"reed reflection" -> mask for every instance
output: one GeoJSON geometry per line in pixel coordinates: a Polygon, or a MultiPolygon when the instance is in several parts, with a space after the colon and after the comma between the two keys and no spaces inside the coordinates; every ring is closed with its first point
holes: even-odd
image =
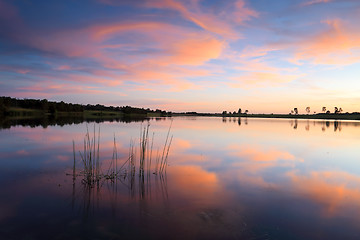
{"type": "MultiPolygon", "coordinates": [[[[90,206],[95,204],[94,199],[99,199],[100,195],[105,193],[111,199],[117,199],[118,191],[123,190],[118,187],[125,187],[132,201],[137,200],[141,201],[151,198],[153,186],[159,187],[158,178],[160,182],[161,195],[168,199],[166,180],[167,161],[172,139],[169,134],[170,134],[171,125],[170,125],[162,153],[158,151],[153,154],[154,132],[151,139],[149,133],[150,124],[141,129],[138,149],[135,145],[135,141],[130,141],[130,145],[128,158],[123,160],[118,159],[118,152],[116,139],[114,135],[112,159],[104,162],[108,166],[101,166],[100,157],[100,126],[98,130],[98,136],[96,134],[95,124],[92,136],[88,128],[84,140],[84,146],[83,151],[79,151],[82,164],[80,171],[76,171],[76,164],[75,143],[73,142],[74,161],[73,166],[73,195],[72,206],[75,201],[75,195],[76,177],[81,177],[82,189],[84,215],[87,219],[89,210],[95,208],[90,206]],[[152,159],[155,163],[152,167],[152,159]],[[105,184],[107,187],[103,190],[105,184]]],[[[113,202],[110,206],[117,206],[113,202]]]]}
{"type": "Polygon", "coordinates": [[[84,220],[85,220],[105,210],[110,206],[111,208],[112,215],[115,216],[124,208],[124,204],[134,202],[142,202],[146,201],[152,205],[156,205],[160,202],[165,205],[168,205],[169,200],[169,196],[167,182],[167,173],[162,173],[157,175],[153,174],[149,177],[145,177],[142,175],[130,174],[122,178],[124,179],[119,178],[109,181],[104,180],[94,185],[89,185],[78,179],[82,176],[75,177],[72,182],[71,207],[74,212],[80,212],[84,220]]]}
{"type": "MultiPolygon", "coordinates": [[[[121,237],[170,238],[175,234],[183,239],[201,235],[204,239],[218,238],[259,239],[263,238],[288,239],[286,234],[297,232],[305,239],[317,239],[317,235],[307,230],[312,228],[323,234],[328,239],[342,239],[335,231],[333,226],[353,232],[357,231],[360,220],[359,161],[359,126],[358,122],[282,119],[226,118],[226,124],[219,118],[199,118],[195,121],[184,118],[174,118],[171,132],[177,137],[171,143],[168,168],[160,173],[163,151],[165,157],[168,147],[164,148],[170,121],[152,121],[151,127],[162,133],[160,140],[156,134],[144,132],[144,125],[139,129],[139,124],[102,124],[99,156],[101,171],[97,171],[98,129],[89,129],[84,151],[84,131],[75,127],[41,129],[17,128],[2,132],[3,149],[7,149],[8,132],[12,132],[17,145],[12,154],[3,150],[3,166],[0,170],[2,179],[17,175],[19,163],[27,162],[21,166],[33,175],[15,182],[8,180],[1,199],[2,208],[11,209],[13,215],[2,219],[1,223],[10,226],[16,221],[25,223],[16,229],[22,229],[32,221],[40,225],[47,217],[33,218],[37,213],[50,212],[51,219],[61,219],[60,224],[69,223],[88,227],[89,235],[100,230],[91,227],[101,225],[101,231],[121,237]],[[92,162],[87,161],[88,171],[93,173],[89,180],[85,180],[83,159],[88,159],[91,151],[92,162]],[[129,147],[130,137],[139,135],[143,136],[133,140],[129,147]],[[40,168],[45,172],[40,179],[38,172],[40,168]],[[22,213],[22,209],[29,209],[30,214],[22,213]],[[71,143],[71,139],[75,139],[75,148],[71,143]],[[140,228],[143,235],[136,235],[140,228]],[[63,172],[66,165],[67,176],[63,172]],[[76,160],[72,161],[74,151],[76,160]],[[123,236],[124,232],[131,234],[123,236]]],[[[112,238],[108,235],[100,239],[112,238]]]]}

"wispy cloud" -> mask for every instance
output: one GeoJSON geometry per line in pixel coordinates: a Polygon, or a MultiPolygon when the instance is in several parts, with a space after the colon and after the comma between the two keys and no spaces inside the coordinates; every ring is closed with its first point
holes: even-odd
{"type": "Polygon", "coordinates": [[[305,6],[309,6],[311,5],[325,3],[331,2],[334,0],[313,0],[305,2],[299,5],[303,7],[305,6]]]}
{"type": "Polygon", "coordinates": [[[304,39],[297,43],[297,45],[293,45],[295,49],[295,55],[292,61],[296,63],[301,63],[301,61],[309,61],[315,64],[342,65],[346,65],[358,62],[360,59],[360,36],[358,32],[348,29],[342,20],[338,19],[332,19],[321,22],[326,26],[326,29],[314,35],[304,39]]]}

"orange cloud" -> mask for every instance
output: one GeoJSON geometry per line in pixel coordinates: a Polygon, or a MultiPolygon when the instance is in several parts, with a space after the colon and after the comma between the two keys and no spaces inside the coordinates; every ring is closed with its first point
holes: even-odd
{"type": "Polygon", "coordinates": [[[173,47],[175,53],[173,57],[171,57],[171,63],[177,63],[181,65],[200,65],[209,60],[218,58],[220,55],[224,46],[224,43],[214,38],[206,37],[201,39],[187,39],[181,42],[175,43],[173,47]]]}
{"type": "MultiPolygon", "coordinates": [[[[75,59],[87,59],[95,65],[94,69],[102,68],[104,70],[91,70],[67,65],[52,66],[62,75],[50,76],[47,71],[33,73],[38,77],[55,81],[63,81],[82,82],[114,86],[130,82],[137,82],[132,87],[136,89],[156,89],[160,85],[161,91],[181,91],[189,89],[199,89],[200,84],[192,83],[189,78],[212,75],[212,70],[203,70],[195,67],[203,66],[213,59],[219,59],[228,46],[228,42],[235,40],[240,37],[236,28],[238,24],[253,17],[257,17],[258,13],[246,6],[245,2],[241,0],[222,3],[222,8],[229,9],[229,14],[203,6],[196,1],[184,2],[172,0],[160,0],[158,1],[144,1],[143,4],[133,3],[138,7],[165,9],[178,13],[180,17],[189,21],[184,25],[171,22],[152,21],[138,20],[119,21],[114,23],[99,23],[83,27],[49,31],[42,31],[23,24],[18,28],[14,28],[14,40],[27,46],[57,55],[75,59]],[[135,38],[131,35],[140,36],[135,38]]],[[[20,90],[25,94],[34,95],[26,87],[20,90]]],[[[104,0],[103,3],[107,4],[122,5],[110,0],[104,0]]],[[[18,72],[25,74],[29,72],[25,69],[18,72]]],[[[48,97],[44,91],[41,96],[48,97]]],[[[13,20],[19,16],[11,16],[13,20]]]]}
{"type": "MultiPolygon", "coordinates": [[[[149,83],[149,81],[159,81],[166,85],[176,86],[172,90],[182,90],[197,87],[192,83],[183,79],[189,77],[209,75],[208,71],[198,69],[194,70],[180,67],[181,66],[198,66],[202,65],[208,61],[219,57],[227,44],[206,33],[167,24],[155,22],[134,22],[132,23],[121,23],[102,25],[98,25],[79,30],[78,32],[71,31],[53,34],[49,34],[46,38],[37,37],[29,42],[33,45],[48,51],[57,51],[71,57],[90,57],[97,61],[108,69],[94,74],[102,77],[92,76],[81,76],[73,73],[66,75],[65,80],[107,84],[112,86],[123,83],[125,81],[133,81],[145,83],[149,83]],[[147,42],[140,41],[139,43],[117,44],[110,45],[104,42],[115,37],[120,37],[130,31],[142,35],[147,42]],[[113,51],[128,51],[129,47],[137,51],[142,50],[142,44],[148,47],[150,44],[156,52],[148,56],[133,54],[128,57],[127,62],[118,59],[118,55],[113,51]]],[[[65,74],[67,70],[73,70],[70,66],[64,65],[56,68],[65,74]]]]}
{"type": "Polygon", "coordinates": [[[202,11],[200,11],[198,5],[193,2],[192,6],[188,7],[181,3],[177,1],[173,0],[162,0],[160,1],[148,1],[146,5],[147,7],[158,8],[164,8],[173,10],[177,11],[186,19],[192,22],[203,29],[212,33],[218,34],[226,38],[231,39],[235,39],[239,38],[239,34],[235,32],[230,24],[213,14],[205,13],[202,11]]]}
{"type": "Polygon", "coordinates": [[[303,60],[311,61],[315,64],[344,65],[354,63],[360,61],[360,55],[358,52],[360,44],[360,35],[356,32],[346,28],[342,21],[338,19],[328,20],[323,22],[327,27],[328,29],[297,44],[295,52],[295,56],[291,61],[295,63],[298,63],[303,60]]]}
{"type": "MultiPolygon", "coordinates": [[[[184,19],[207,31],[221,36],[227,39],[237,39],[241,36],[234,28],[234,23],[237,24],[241,23],[254,17],[258,17],[259,13],[252,9],[246,6],[245,0],[240,0],[224,2],[222,7],[224,10],[219,13],[215,13],[212,9],[207,9],[200,5],[197,0],[193,1],[187,1],[183,2],[175,0],[160,0],[154,1],[150,0],[146,0],[141,3],[135,3],[140,7],[165,9],[178,12],[184,19]]],[[[120,5],[116,0],[100,0],[101,3],[112,5],[120,5]]]]}

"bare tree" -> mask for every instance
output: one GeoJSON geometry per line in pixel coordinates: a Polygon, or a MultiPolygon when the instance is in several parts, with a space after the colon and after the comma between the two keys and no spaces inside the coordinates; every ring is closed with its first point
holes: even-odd
{"type": "Polygon", "coordinates": [[[297,116],[298,113],[298,108],[294,108],[294,111],[297,116]]]}

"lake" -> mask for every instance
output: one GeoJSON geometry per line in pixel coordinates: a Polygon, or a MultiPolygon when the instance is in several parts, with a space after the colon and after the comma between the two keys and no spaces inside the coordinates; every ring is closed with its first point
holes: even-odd
{"type": "Polygon", "coordinates": [[[120,121],[95,123],[82,123],[34,127],[16,125],[0,131],[0,239],[360,239],[360,122],[311,120],[200,117],[154,118],[143,122],[120,121]],[[103,178],[91,186],[84,181],[82,157],[84,153],[84,139],[88,130],[90,142],[94,137],[95,128],[95,150],[99,145],[99,158],[101,171],[104,177],[113,167],[122,172],[115,178],[103,178]],[[139,140],[142,130],[149,125],[147,159],[152,162],[142,175],[139,171],[139,140]],[[165,141],[169,145],[172,136],[166,167],[163,172],[156,171],[156,163],[163,156],[165,141]],[[135,173],[129,170],[129,157],[134,153],[135,173]],[[75,175],[74,168],[73,141],[75,149],[75,175]]]}

